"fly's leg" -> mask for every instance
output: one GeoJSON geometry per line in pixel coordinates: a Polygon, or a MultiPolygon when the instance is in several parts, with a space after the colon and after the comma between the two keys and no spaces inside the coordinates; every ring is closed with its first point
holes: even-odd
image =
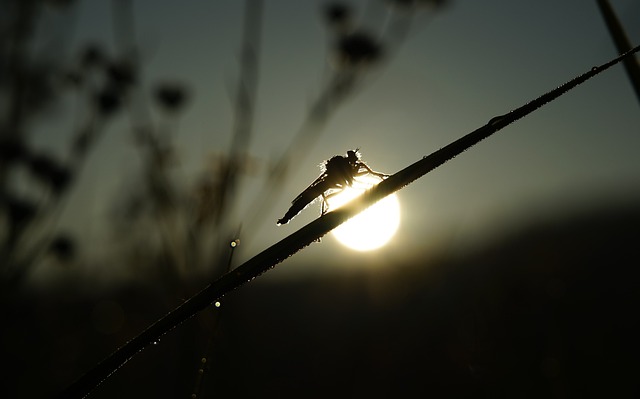
{"type": "MultiPolygon", "coordinates": [[[[328,195],[327,195],[323,192],[321,196],[322,197],[321,204],[321,216],[325,214],[328,209],[329,206],[327,201],[328,195]]],[[[321,241],[321,237],[319,237],[314,241],[320,243],[321,241]]]]}
{"type": "Polygon", "coordinates": [[[328,209],[329,206],[327,200],[327,196],[323,194],[322,196],[321,209],[321,216],[325,214],[328,209]]]}
{"type": "Polygon", "coordinates": [[[342,192],[343,188],[341,185],[338,191],[333,191],[328,194],[323,193],[322,195],[321,214],[322,215],[324,215],[329,210],[329,206],[328,199],[342,192]]]}
{"type": "MultiPolygon", "coordinates": [[[[341,186],[338,191],[334,191],[327,194],[323,192],[321,195],[322,198],[321,203],[321,216],[325,215],[328,212],[329,208],[328,199],[335,195],[340,193],[341,192],[343,188],[341,186]]],[[[317,238],[316,242],[321,242],[321,238],[317,238]]]]}
{"type": "Polygon", "coordinates": [[[359,166],[360,168],[364,168],[364,170],[362,170],[358,171],[355,175],[356,177],[365,175],[370,174],[380,178],[380,179],[384,179],[390,176],[390,175],[374,171],[365,164],[361,162],[360,161],[359,166]]]}
{"type": "Polygon", "coordinates": [[[325,214],[329,209],[328,198],[332,196],[332,194],[329,194],[327,195],[323,193],[322,195],[321,210],[321,216],[325,214]]]}

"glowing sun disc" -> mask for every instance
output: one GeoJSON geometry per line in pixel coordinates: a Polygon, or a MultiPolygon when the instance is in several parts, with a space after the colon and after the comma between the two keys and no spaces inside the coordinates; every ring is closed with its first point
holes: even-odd
{"type": "MultiPolygon", "coordinates": [[[[351,249],[359,251],[370,251],[381,247],[388,243],[395,234],[400,224],[400,204],[397,196],[392,194],[379,201],[363,212],[334,229],[332,234],[341,244],[351,249]]],[[[359,177],[353,187],[348,187],[338,194],[328,199],[329,209],[335,209],[348,202],[379,182],[378,178],[370,176],[359,177]]]]}

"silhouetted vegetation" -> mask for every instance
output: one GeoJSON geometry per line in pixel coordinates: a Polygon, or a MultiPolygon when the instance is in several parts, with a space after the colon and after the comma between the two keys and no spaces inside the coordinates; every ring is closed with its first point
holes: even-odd
{"type": "Polygon", "coordinates": [[[114,45],[90,42],[68,49],[69,28],[51,33],[51,49],[39,53],[32,50],[41,16],[47,12],[73,13],[75,1],[0,0],[0,185],[0,345],[7,370],[0,387],[3,397],[42,397],[64,392],[94,397],[173,396],[212,397],[272,395],[280,397],[353,396],[384,397],[413,394],[434,396],[580,396],[593,392],[621,396],[637,394],[634,338],[638,332],[629,316],[638,302],[632,241],[640,214],[634,205],[622,210],[604,209],[566,221],[556,219],[462,257],[444,253],[437,259],[420,253],[391,270],[286,283],[268,280],[232,291],[313,242],[374,201],[405,186],[485,138],[619,61],[612,61],[507,114],[491,119],[486,125],[397,173],[353,204],[314,222],[237,268],[233,255],[241,241],[250,240],[264,219],[294,167],[318,141],[335,112],[371,83],[390,64],[421,14],[439,12],[448,0],[387,1],[386,18],[380,26],[365,26],[358,17],[359,10],[343,2],[329,2],[317,10],[326,27],[328,57],[322,81],[294,137],[272,161],[257,159],[248,151],[260,131],[254,127],[259,78],[263,5],[261,0],[247,0],[240,43],[239,74],[232,97],[233,121],[228,148],[219,146],[194,179],[178,179],[178,123],[197,91],[175,75],[146,84],[131,0],[112,0],[114,45]],[[141,168],[129,172],[112,201],[110,221],[112,241],[95,244],[60,227],[60,217],[86,165],[116,121],[124,121],[141,168]],[[79,105],[62,153],[34,146],[31,134],[35,124],[59,116],[58,105],[73,97],[79,105]],[[118,285],[98,286],[81,265],[96,263],[123,265],[135,277],[118,285]],[[35,288],[28,282],[35,269],[44,267],[68,272],[63,282],[35,288]],[[247,175],[259,176],[262,188],[250,195],[241,184],[247,175]],[[238,200],[250,196],[256,199],[244,210],[238,200]],[[95,245],[108,249],[106,256],[92,249],[95,245]],[[224,294],[224,304],[211,305],[224,294]],[[82,375],[91,377],[72,385],[82,375]],[[72,54],[71,59],[51,55],[72,54]]]}

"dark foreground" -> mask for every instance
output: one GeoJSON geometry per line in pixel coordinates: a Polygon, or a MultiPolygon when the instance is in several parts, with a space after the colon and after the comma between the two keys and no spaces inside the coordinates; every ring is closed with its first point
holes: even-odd
{"type": "MultiPolygon", "coordinates": [[[[621,206],[529,226],[508,238],[467,255],[426,261],[419,255],[414,261],[367,273],[288,281],[260,278],[226,297],[222,306],[192,319],[134,358],[93,392],[90,398],[189,397],[197,388],[202,397],[219,398],[269,397],[290,398],[358,397],[369,398],[406,397],[540,398],[605,397],[627,398],[640,397],[640,354],[638,312],[640,301],[640,207],[621,206]],[[203,382],[198,383],[198,369],[204,364],[203,382]]],[[[160,288],[133,284],[104,291],[66,287],[19,293],[3,303],[0,343],[4,373],[0,383],[0,397],[50,397],[180,301],[174,294],[168,298],[160,288]]]]}

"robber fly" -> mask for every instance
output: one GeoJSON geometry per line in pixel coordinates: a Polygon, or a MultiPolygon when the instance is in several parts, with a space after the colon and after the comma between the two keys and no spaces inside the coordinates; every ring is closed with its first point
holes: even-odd
{"type": "Polygon", "coordinates": [[[280,225],[286,224],[303,210],[307,206],[317,198],[322,196],[321,215],[325,214],[328,208],[327,199],[341,191],[346,187],[351,187],[355,178],[369,174],[382,178],[388,177],[389,175],[373,171],[364,162],[360,160],[360,155],[357,148],[355,151],[349,150],[346,157],[339,155],[335,156],[324,162],[321,167],[322,171],[321,175],[306,189],[293,200],[291,206],[284,216],[276,222],[280,225]]]}

